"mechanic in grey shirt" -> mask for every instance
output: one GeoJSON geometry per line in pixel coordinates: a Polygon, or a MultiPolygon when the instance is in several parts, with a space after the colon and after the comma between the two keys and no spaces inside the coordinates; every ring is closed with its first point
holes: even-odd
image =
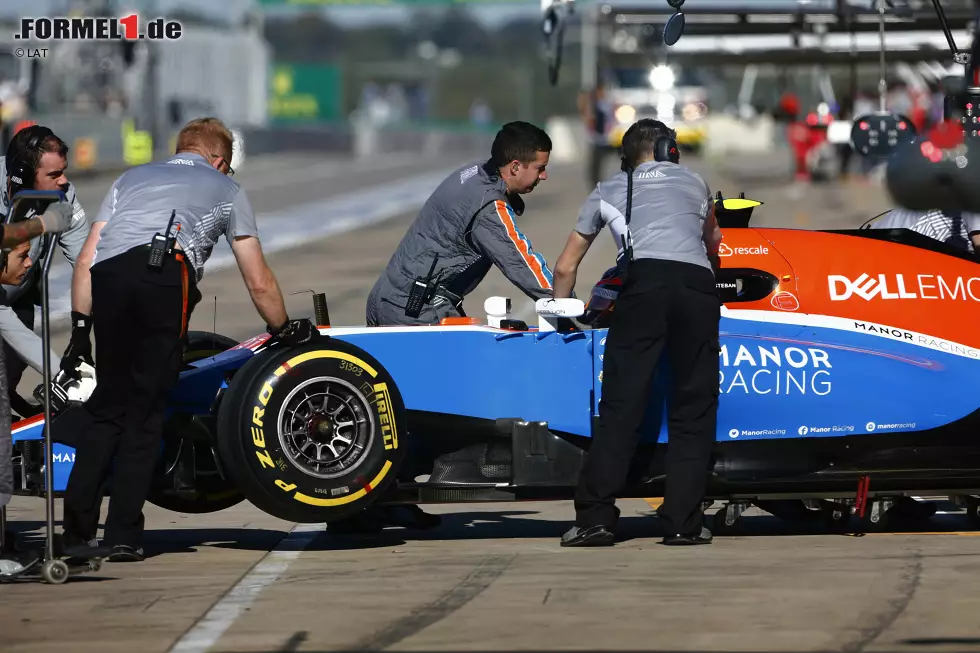
{"type": "Polygon", "coordinates": [[[178,379],[189,320],[200,295],[197,286],[216,240],[223,235],[230,244],[255,307],[272,333],[287,345],[309,341],[314,335],[310,320],[289,320],[279,286],[263,257],[254,214],[243,189],[229,177],[234,140],[229,130],[215,118],[191,120],[177,136],[177,154],[167,159],[131,168],[113,183],[92,226],[72,278],[72,339],[62,359],[62,369],[70,374],[79,359],[91,359],[90,327],[94,326],[97,352],[96,389],[82,408],[88,429],[78,434],[75,460],[64,498],[64,542],[67,555],[74,549],[87,556],[98,525],[103,485],[115,457],[112,490],[105,527],[105,552],[109,561],[142,561],[143,506],[149,491],[161,439],[168,394],[178,379]],[[158,267],[150,264],[151,243],[155,234],[174,235],[176,244],[166,250],[158,267]]]}
{"type": "MultiPolygon", "coordinates": [[[[68,145],[47,127],[36,125],[21,129],[9,143],[5,156],[0,158],[0,215],[6,218],[12,209],[13,196],[22,189],[63,191],[72,210],[72,224],[57,236],[57,242],[69,263],[74,266],[85,240],[89,227],[85,212],[77,198],[74,186],[66,177],[68,145]]],[[[19,285],[2,284],[5,300],[0,303],[0,330],[7,367],[8,392],[13,411],[23,418],[36,414],[43,409],[19,396],[17,388],[27,365],[40,372],[43,364],[43,345],[40,337],[35,331],[35,307],[41,304],[40,287],[41,261],[44,255],[42,238],[33,238],[29,254],[32,264],[30,271],[19,285]]],[[[52,355],[51,360],[54,375],[59,364],[58,356],[52,355]]],[[[30,208],[25,217],[33,217],[36,212],[30,208]]]]}
{"type": "Polygon", "coordinates": [[[721,240],[709,187],[700,176],[679,164],[674,132],[657,120],[645,119],[634,123],[623,137],[624,170],[596,187],[583,205],[577,224],[555,266],[555,299],[569,297],[574,286],[578,266],[600,230],[607,224],[618,245],[626,278],[616,300],[605,347],[599,425],[586,459],[575,498],[576,524],[562,537],[562,546],[612,545],[619,512],[614,500],[623,487],[641,432],[661,354],[666,348],[673,377],[668,410],[670,415],[665,500],[661,513],[665,526],[664,544],[702,544],[711,542],[711,534],[702,524],[701,502],[705,493],[712,448],[715,441],[718,398],[720,299],[716,291],[714,271],[719,267],[718,250],[721,240]]]}

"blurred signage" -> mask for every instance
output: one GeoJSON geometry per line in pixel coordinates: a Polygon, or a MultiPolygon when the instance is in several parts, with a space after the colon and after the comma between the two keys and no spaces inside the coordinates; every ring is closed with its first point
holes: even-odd
{"type": "Polygon", "coordinates": [[[97,153],[96,143],[93,138],[81,137],[75,140],[73,151],[74,151],[74,167],[81,169],[87,169],[92,167],[96,163],[97,153]]]}
{"type": "Polygon", "coordinates": [[[125,163],[131,166],[139,165],[150,162],[153,156],[152,137],[148,131],[135,130],[131,118],[122,123],[121,131],[123,151],[123,156],[125,163]]]}
{"type": "Polygon", "coordinates": [[[341,77],[338,69],[331,65],[302,65],[276,65],[270,78],[271,85],[268,103],[268,115],[273,121],[313,121],[338,119],[340,112],[341,77]]]}

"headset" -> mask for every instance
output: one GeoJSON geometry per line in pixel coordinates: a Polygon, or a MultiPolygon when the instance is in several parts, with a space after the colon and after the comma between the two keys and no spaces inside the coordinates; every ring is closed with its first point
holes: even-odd
{"type": "MultiPolygon", "coordinates": [[[[633,254],[632,237],[629,227],[631,216],[633,189],[633,174],[634,170],[628,163],[625,154],[621,159],[621,170],[627,174],[627,201],[624,215],[626,226],[626,233],[621,236],[622,251],[617,257],[616,263],[621,277],[625,280],[629,266],[634,261],[633,254]]],[[[654,160],[660,162],[669,162],[678,164],[680,158],[678,146],[674,138],[663,136],[656,140],[653,148],[654,160]]]]}
{"type": "Polygon", "coordinates": [[[44,139],[55,134],[50,128],[38,125],[33,125],[24,129],[31,133],[25,145],[21,149],[15,146],[16,135],[11,140],[7,147],[5,160],[10,188],[11,199],[18,191],[35,188],[36,166],[31,164],[30,159],[31,154],[37,151],[44,139]]]}

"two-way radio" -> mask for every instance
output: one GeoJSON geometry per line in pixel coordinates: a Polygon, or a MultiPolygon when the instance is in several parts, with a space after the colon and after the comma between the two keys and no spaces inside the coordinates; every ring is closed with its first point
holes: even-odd
{"type": "Polygon", "coordinates": [[[439,256],[435,255],[426,278],[416,277],[413,283],[409,293],[405,309],[405,315],[414,319],[418,318],[424,306],[431,298],[435,290],[435,285],[432,280],[439,256]]]}
{"type": "Polygon", "coordinates": [[[164,234],[156,233],[151,240],[150,247],[150,251],[147,264],[149,268],[158,269],[162,269],[165,255],[172,253],[176,242],[176,235],[180,230],[180,223],[177,224],[177,229],[174,235],[170,237],[170,231],[173,225],[177,211],[174,209],[164,234]]]}

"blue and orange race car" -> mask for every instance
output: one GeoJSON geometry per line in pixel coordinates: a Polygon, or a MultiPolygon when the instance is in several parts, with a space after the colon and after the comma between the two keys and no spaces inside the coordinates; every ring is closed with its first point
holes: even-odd
{"type": "MultiPolygon", "coordinates": [[[[508,319],[504,298],[492,299],[486,323],[465,319],[427,327],[320,327],[321,339],[300,347],[283,347],[262,336],[240,343],[216,334],[191,333],[184,370],[171,399],[165,438],[151,502],[178,512],[220,511],[245,499],[273,516],[299,522],[332,522],[375,504],[570,499],[598,416],[606,332],[597,303],[586,309],[579,300],[539,301],[539,325],[508,319]],[[589,313],[597,329],[557,330],[557,318],[589,313]]],[[[821,515],[840,525],[856,513],[871,527],[884,525],[884,513],[899,497],[929,493],[958,498],[976,520],[980,512],[980,401],[973,391],[980,368],[980,265],[969,254],[907,230],[810,231],[748,227],[755,201],[718,200],[724,236],[718,286],[722,301],[718,431],[708,498],[728,502],[715,518],[715,530],[725,530],[750,502],[783,517],[821,515]]],[[[662,496],[666,437],[663,386],[656,380],[644,437],[624,497],[662,496]]],[[[42,492],[41,460],[43,417],[14,424],[19,489],[26,494],[42,492]]],[[[53,420],[55,490],[63,490],[73,459],[71,444],[81,412],[70,407],[53,420]]]]}

